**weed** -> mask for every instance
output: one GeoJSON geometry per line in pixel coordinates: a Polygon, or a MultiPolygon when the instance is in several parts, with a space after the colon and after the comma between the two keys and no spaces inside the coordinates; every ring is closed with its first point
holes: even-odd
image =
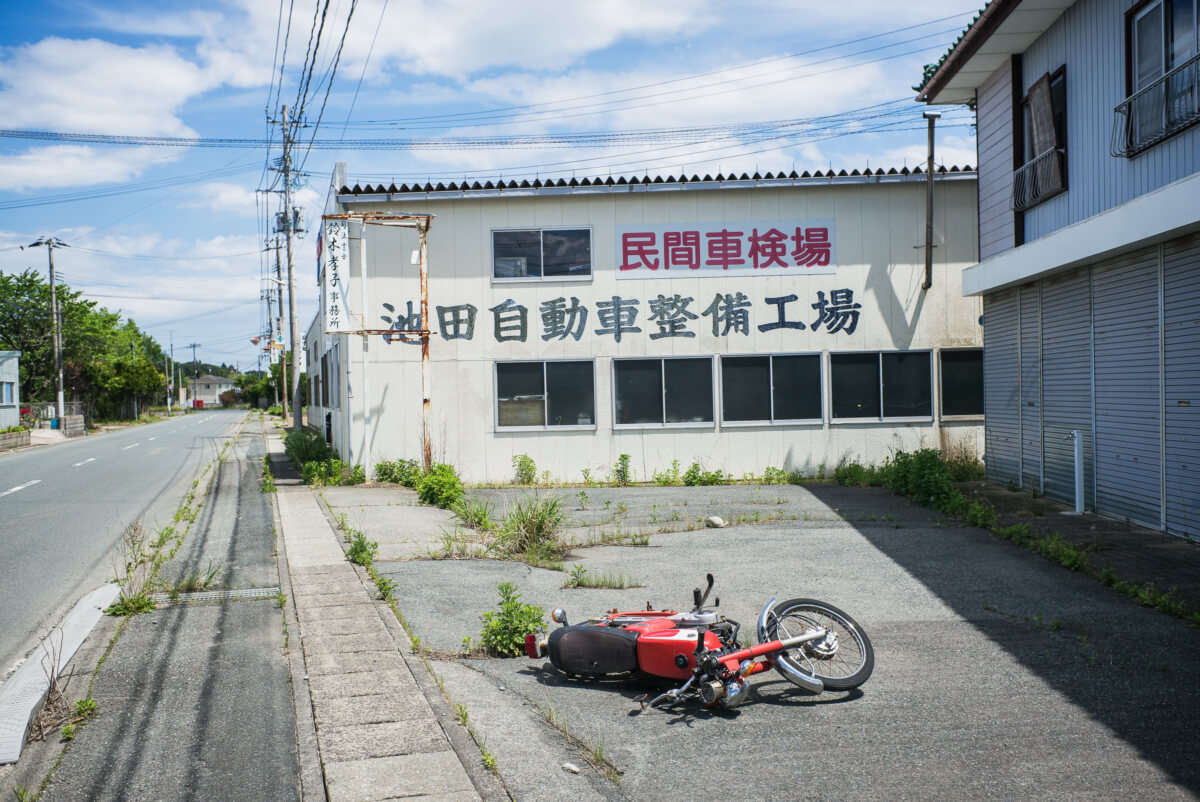
{"type": "Polygon", "coordinates": [[[285,452],[295,465],[301,469],[310,462],[324,461],[330,458],[331,454],[322,434],[312,429],[301,428],[291,431],[283,437],[285,452]]]}
{"type": "Polygon", "coordinates": [[[220,586],[220,579],[223,574],[220,564],[214,566],[210,560],[207,570],[203,571],[196,569],[180,578],[174,585],[165,587],[169,595],[174,598],[181,594],[197,592],[212,589],[220,586]]]}
{"type": "Polygon", "coordinates": [[[76,701],[73,710],[75,718],[87,718],[95,714],[97,707],[95,700],[90,697],[76,701]]]}
{"type": "Polygon", "coordinates": [[[514,471],[514,484],[523,485],[531,485],[535,483],[536,479],[536,465],[533,459],[527,454],[520,454],[512,457],[512,464],[514,471]]]}
{"type": "Polygon", "coordinates": [[[542,486],[550,487],[553,483],[551,474],[549,470],[547,470],[542,472],[540,481],[542,486]]]}
{"type": "Polygon", "coordinates": [[[418,462],[410,459],[406,460],[382,461],[375,465],[374,476],[375,481],[399,484],[413,489],[423,474],[422,470],[418,462]]]}
{"type": "Polygon", "coordinates": [[[487,611],[480,616],[483,625],[480,641],[482,648],[489,653],[499,656],[515,656],[523,653],[526,636],[537,632],[545,626],[544,611],[540,607],[521,602],[517,586],[510,582],[501,582],[496,586],[500,596],[499,611],[487,611]]]}
{"type": "Polygon", "coordinates": [[[883,480],[880,469],[873,466],[866,466],[854,461],[844,463],[835,468],[833,477],[835,482],[841,485],[853,487],[872,486],[881,484],[883,480]]]}
{"type": "Polygon", "coordinates": [[[129,616],[154,611],[156,607],[152,599],[144,592],[130,595],[122,595],[118,600],[104,610],[105,614],[115,616],[129,616]]]}
{"type": "Polygon", "coordinates": [[[274,477],[270,469],[269,461],[264,457],[261,475],[260,489],[262,493],[272,493],[277,492],[277,489],[274,477]]]}
{"type": "Polygon", "coordinates": [[[1012,480],[1008,480],[1006,484],[1006,489],[1010,492],[1018,492],[1019,489],[1016,483],[1012,480]]]}
{"type": "Polygon", "coordinates": [[[493,774],[498,774],[498,771],[495,757],[491,752],[481,746],[481,755],[483,763],[486,769],[493,774]]]}
{"type": "Polygon", "coordinates": [[[391,601],[394,597],[398,586],[394,580],[376,574],[374,577],[374,582],[382,600],[391,601]]]}
{"type": "Polygon", "coordinates": [[[584,468],[581,472],[583,480],[585,487],[591,487],[595,486],[595,482],[591,475],[591,470],[584,468]]]}
{"type": "Polygon", "coordinates": [[[350,544],[347,554],[347,559],[353,563],[366,567],[372,564],[378,549],[378,543],[367,540],[363,532],[350,529],[347,533],[350,544]]]}
{"type": "Polygon", "coordinates": [[[587,510],[591,500],[588,494],[583,490],[581,490],[575,495],[579,502],[579,510],[587,510]]]}
{"type": "Polygon", "coordinates": [[[618,501],[616,509],[618,515],[623,515],[627,513],[629,509],[628,505],[623,501],[618,501]]]}
{"type": "Polygon", "coordinates": [[[728,483],[728,477],[721,471],[704,471],[698,462],[694,462],[683,475],[683,483],[687,486],[699,486],[722,485],[728,483]]]}
{"type": "Polygon", "coordinates": [[[540,497],[535,495],[522,497],[507,513],[497,536],[499,545],[510,554],[522,554],[537,559],[555,558],[561,555],[564,547],[558,533],[566,517],[560,497],[552,495],[540,497]]]}
{"type": "Polygon", "coordinates": [[[453,705],[456,717],[461,725],[468,726],[469,715],[467,706],[459,703],[454,703],[453,705]]]}
{"type": "Polygon", "coordinates": [[[302,471],[303,481],[307,484],[315,486],[338,486],[362,484],[366,482],[365,469],[360,465],[352,465],[335,458],[319,461],[311,461],[304,464],[302,471]]]}
{"type": "Polygon", "coordinates": [[[495,522],[491,519],[492,507],[485,499],[464,497],[451,504],[449,509],[462,524],[478,532],[490,531],[495,528],[495,522]]]}
{"type": "Polygon", "coordinates": [[[276,595],[274,600],[275,608],[282,609],[286,606],[288,599],[287,595],[281,592],[276,595]]]}
{"type": "Polygon", "coordinates": [[[653,474],[653,480],[656,485],[663,486],[681,486],[683,483],[679,460],[676,459],[672,461],[670,468],[662,472],[655,471],[653,474]]]}
{"type": "Polygon", "coordinates": [[[71,741],[75,736],[77,728],[75,724],[68,723],[62,726],[60,731],[63,741],[71,741]]]}
{"type": "Polygon", "coordinates": [[[616,486],[627,486],[631,484],[632,480],[632,473],[630,465],[632,457],[628,454],[620,454],[613,468],[613,484],[616,486]]]}
{"type": "Polygon", "coordinates": [[[17,802],[33,802],[36,798],[36,794],[21,786],[14,786],[13,792],[17,802]]]}
{"type": "Polygon", "coordinates": [[[565,589],[570,588],[590,588],[623,589],[639,587],[644,587],[644,585],[621,575],[612,575],[605,573],[590,574],[583,565],[577,564],[572,567],[570,577],[561,587],[565,589]]]}
{"type": "Polygon", "coordinates": [[[421,503],[448,509],[465,495],[463,486],[453,466],[445,464],[436,464],[420,480],[417,487],[418,497],[421,503]]]}

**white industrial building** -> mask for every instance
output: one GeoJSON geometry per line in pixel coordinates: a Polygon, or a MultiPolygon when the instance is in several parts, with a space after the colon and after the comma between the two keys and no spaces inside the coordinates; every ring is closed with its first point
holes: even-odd
{"type": "Polygon", "coordinates": [[[630,454],[636,478],[643,481],[677,461],[741,475],[771,466],[812,473],[850,459],[878,463],[896,449],[960,445],[983,453],[981,301],[962,297],[961,271],[977,261],[976,176],[970,169],[936,172],[932,286],[924,290],[926,178],[920,171],[645,178],[401,186],[348,185],[342,163],[334,173],[318,250],[321,308],[306,337],[310,425],[323,429],[342,459],[370,465],[381,459],[420,458],[427,435],[434,462],[452,462],[469,482],[511,479],[513,456],[526,453],[557,481],[580,481],[584,470],[603,478],[621,454],[630,454]],[[420,226],[427,225],[429,361],[423,372],[421,327],[420,226]],[[423,426],[423,380],[429,400],[428,427],[423,426]]]}

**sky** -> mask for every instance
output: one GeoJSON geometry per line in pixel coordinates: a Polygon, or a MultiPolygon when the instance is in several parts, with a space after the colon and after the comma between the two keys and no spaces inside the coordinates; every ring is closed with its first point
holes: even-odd
{"type": "MultiPolygon", "coordinates": [[[[58,280],[131,319],[184,362],[195,353],[203,361],[256,369],[264,353],[251,339],[269,330],[263,292],[274,289],[273,215],[279,208],[280,107],[302,108],[293,196],[311,221],[319,221],[335,161],[345,161],[351,183],[615,176],[913,167],[925,163],[926,129],[912,91],[924,64],[938,60],[979,10],[970,1],[720,2],[713,0],[602,0],[493,3],[480,0],[211,0],[200,2],[0,0],[0,103],[5,131],[118,136],[252,140],[230,148],[0,136],[0,272],[47,271],[46,248],[19,249],[42,236],[55,236],[71,247],[54,250],[58,280]],[[390,140],[386,148],[356,149],[345,140],[390,140]]],[[[970,112],[942,109],[935,160],[944,166],[976,164],[970,112]]],[[[297,328],[305,332],[317,306],[315,231],[295,241],[297,328]]]]}

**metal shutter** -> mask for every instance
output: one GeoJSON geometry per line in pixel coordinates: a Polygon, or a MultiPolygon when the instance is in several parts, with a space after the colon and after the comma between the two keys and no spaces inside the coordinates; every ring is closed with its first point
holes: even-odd
{"type": "Polygon", "coordinates": [[[1164,255],[1165,422],[1166,524],[1170,533],[1200,538],[1200,234],[1166,243],[1164,255]]]}
{"type": "Polygon", "coordinates": [[[984,384],[986,476],[989,481],[1004,483],[1017,480],[1019,471],[1018,361],[1018,300],[1014,290],[984,296],[984,384]]]}
{"type": "Polygon", "coordinates": [[[1161,465],[1161,425],[1158,261],[1156,249],[1144,249],[1095,266],[1093,276],[1095,395],[1095,443],[1096,511],[1160,529],[1161,465]]]}
{"type": "Polygon", "coordinates": [[[1093,493],[1091,425],[1091,367],[1090,276],[1087,270],[1078,270],[1042,283],[1042,376],[1043,468],[1046,495],[1070,503],[1074,502],[1074,444],[1068,438],[1071,430],[1081,430],[1084,439],[1085,503],[1091,508],[1094,504],[1093,493]]]}
{"type": "Polygon", "coordinates": [[[1037,285],[1020,289],[1020,413],[1021,445],[1020,452],[1022,487],[1043,490],[1041,471],[1041,378],[1040,291],[1037,285]]]}

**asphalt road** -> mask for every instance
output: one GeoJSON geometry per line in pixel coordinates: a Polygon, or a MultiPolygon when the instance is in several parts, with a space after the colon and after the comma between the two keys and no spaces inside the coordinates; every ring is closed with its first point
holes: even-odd
{"type": "Polygon", "coordinates": [[[126,524],[139,520],[152,531],[158,525],[170,523],[173,512],[196,473],[215,456],[245,412],[207,411],[0,456],[0,519],[4,522],[0,545],[0,679],[33,647],[39,634],[60,619],[70,605],[98,585],[115,576],[110,556],[126,524]]]}

